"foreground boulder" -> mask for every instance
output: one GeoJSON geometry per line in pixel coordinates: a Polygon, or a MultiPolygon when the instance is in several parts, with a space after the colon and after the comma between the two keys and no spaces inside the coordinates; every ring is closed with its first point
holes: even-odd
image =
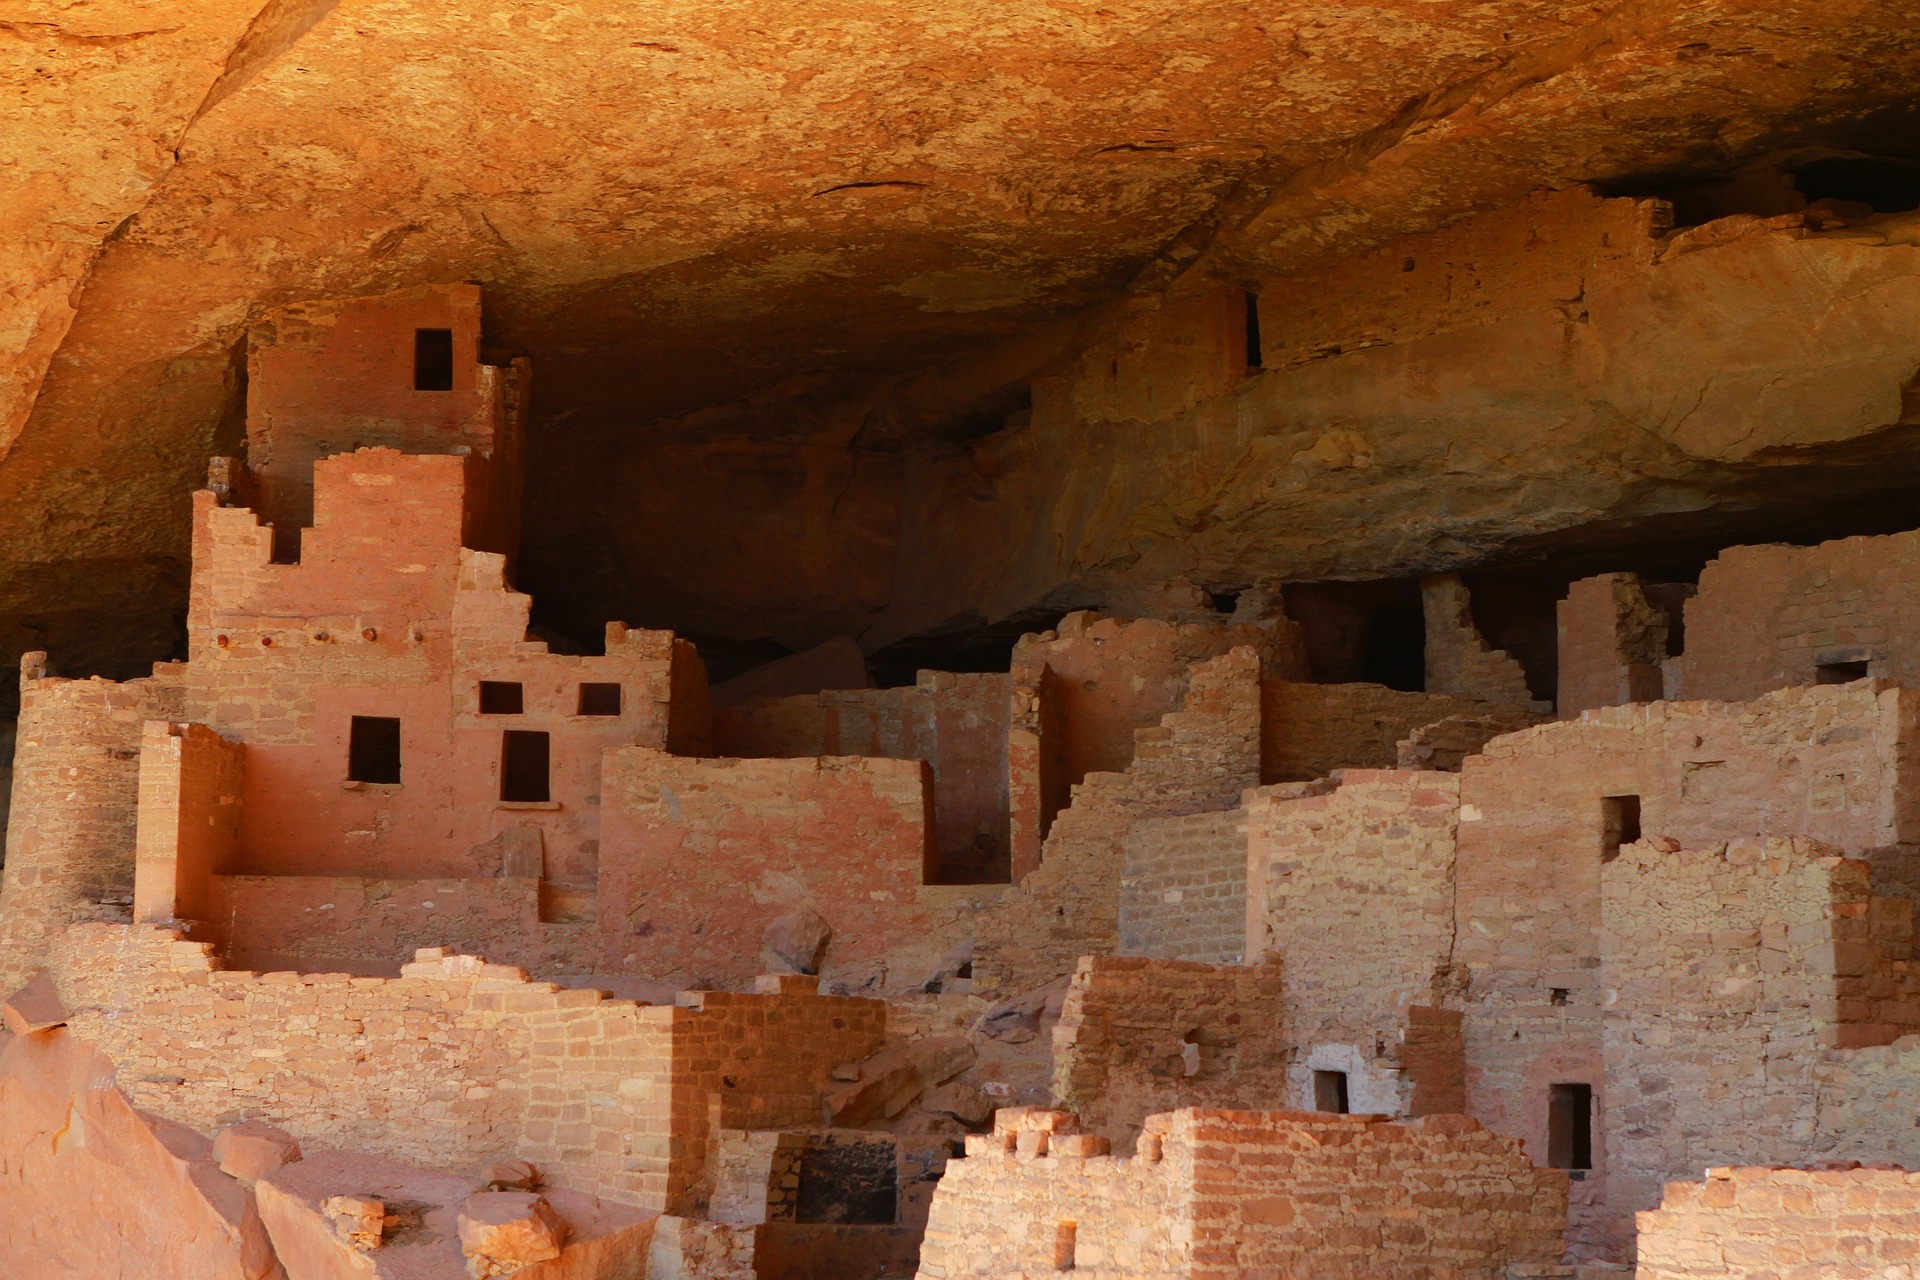
{"type": "Polygon", "coordinates": [[[64,1280],[109,1276],[117,1280],[272,1280],[282,1275],[249,1191],[214,1163],[211,1143],[196,1132],[137,1113],[116,1088],[113,1062],[56,1025],[10,1039],[0,1051],[0,1274],[11,1280],[64,1280]]]}

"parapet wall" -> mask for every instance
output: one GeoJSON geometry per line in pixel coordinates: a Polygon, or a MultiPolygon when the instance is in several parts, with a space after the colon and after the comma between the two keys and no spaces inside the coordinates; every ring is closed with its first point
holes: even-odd
{"type": "Polygon", "coordinates": [[[1131,1151],[1148,1115],[1178,1106],[1249,1107],[1274,1104],[1286,1098],[1291,1045],[1279,962],[1246,966],[1111,956],[1084,956],[1070,982],[1053,1035],[1054,1101],[1079,1113],[1086,1131],[1100,1136],[1121,1152],[1131,1151]]]}
{"type": "Polygon", "coordinates": [[[1057,1111],[1002,1110],[992,1134],[968,1137],[966,1158],[950,1162],[934,1199],[919,1274],[922,1280],[1006,1280],[1070,1270],[1113,1280],[1233,1280],[1250,1275],[1312,1275],[1317,1280],[1376,1280],[1380,1277],[1446,1275],[1465,1280],[1505,1280],[1512,1275],[1555,1274],[1565,1210],[1565,1174],[1530,1167],[1516,1145],[1459,1116],[1390,1124],[1366,1116],[1188,1109],[1150,1117],[1132,1157],[1107,1156],[1103,1140],[1074,1133],[1073,1117],[1057,1111]]]}
{"type": "Polygon", "coordinates": [[[664,1211],[691,1212],[707,1194],[710,1127],[787,1126],[816,1120],[830,1069],[876,1051],[886,1039],[884,1003],[816,995],[812,979],[777,982],[768,993],[691,993],[682,1005],[648,1006],[527,980],[522,970],[429,949],[397,978],[224,971],[206,943],[189,942],[175,929],[84,924],[67,932],[53,955],[53,970],[74,1031],[119,1063],[121,1085],[139,1108],[206,1132],[239,1116],[269,1120],[306,1142],[443,1167],[513,1156],[530,1160],[558,1185],[664,1211]]]}
{"type": "Polygon", "coordinates": [[[1920,1260],[1920,1173],[1885,1167],[1806,1169],[1726,1166],[1708,1169],[1705,1182],[1669,1182],[1659,1208],[1638,1213],[1639,1262],[1636,1280],[1776,1280],[1784,1276],[1820,1277],[1824,1280],[1896,1280],[1913,1275],[1920,1260]]]}

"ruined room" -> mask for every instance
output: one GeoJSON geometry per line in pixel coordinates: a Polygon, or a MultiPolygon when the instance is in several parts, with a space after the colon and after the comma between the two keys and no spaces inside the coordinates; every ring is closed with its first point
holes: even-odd
{"type": "Polygon", "coordinates": [[[0,1276],[10,1280],[1834,1280],[1920,1280],[1920,16],[1895,0],[1652,3],[778,0],[633,5],[604,0],[0,0],[0,682],[0,1276]]]}

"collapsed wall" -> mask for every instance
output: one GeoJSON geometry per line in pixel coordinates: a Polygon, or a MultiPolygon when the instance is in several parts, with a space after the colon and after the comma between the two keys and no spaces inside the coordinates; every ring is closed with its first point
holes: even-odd
{"type": "Polygon", "coordinates": [[[1231,1280],[1249,1274],[1309,1274],[1327,1280],[1446,1274],[1472,1280],[1559,1274],[1566,1175],[1530,1166],[1511,1139],[1500,1138],[1461,1116],[1389,1124],[1370,1117],[1187,1108],[1149,1117],[1132,1157],[1109,1156],[1105,1139],[1078,1133],[1074,1117],[1058,1111],[1001,1110],[992,1133],[968,1137],[966,1158],[952,1162],[936,1193],[918,1273],[923,1280],[1003,1280],[1075,1269],[1119,1280],[1231,1280]]]}

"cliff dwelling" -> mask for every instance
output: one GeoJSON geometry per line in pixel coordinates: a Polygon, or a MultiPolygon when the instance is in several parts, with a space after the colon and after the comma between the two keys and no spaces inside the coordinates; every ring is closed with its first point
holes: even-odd
{"type": "Polygon", "coordinates": [[[702,6],[331,0],[85,0],[0,7],[0,590],[0,1018],[0,1276],[8,1280],[1600,1280],[1918,1280],[1920,1269],[1920,27],[1899,3],[1645,4],[894,4],[745,0],[702,6]]]}

